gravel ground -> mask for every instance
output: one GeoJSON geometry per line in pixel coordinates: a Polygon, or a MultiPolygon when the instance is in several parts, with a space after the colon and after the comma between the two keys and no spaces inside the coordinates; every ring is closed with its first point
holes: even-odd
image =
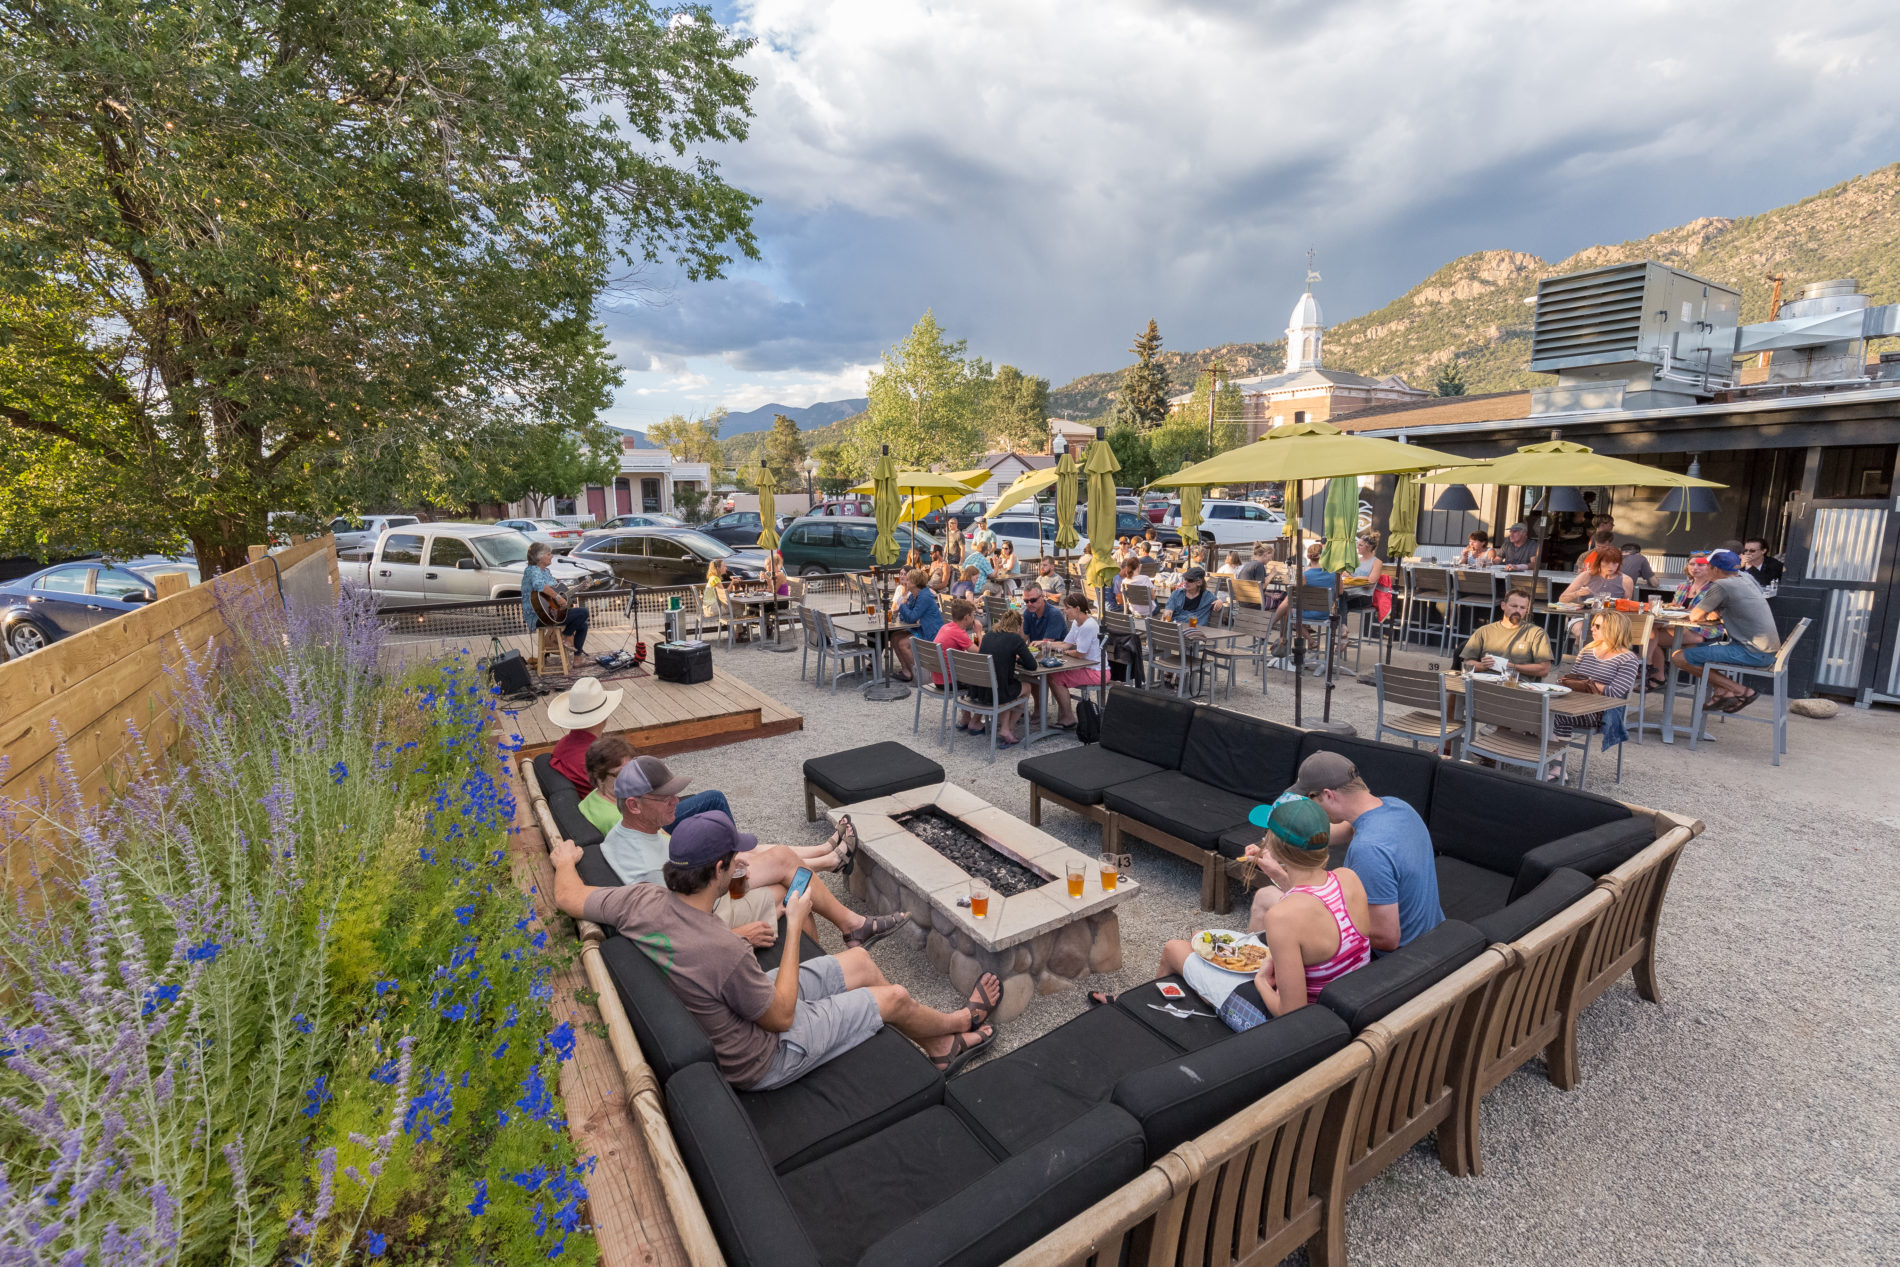
{"type": "MultiPolygon", "coordinates": [[[[1675,874],[1660,933],[1661,1007],[1640,1001],[1627,977],[1584,1015],[1580,1086],[1559,1093],[1534,1060],[1485,1098],[1482,1119],[1484,1175],[1453,1179],[1422,1144],[1351,1198],[1348,1215],[1351,1260],[1358,1264],[1892,1262],[1900,1259],[1900,1116],[1892,913],[1900,907],[1894,856],[1900,813],[1900,714],[1844,708],[1834,720],[1790,719],[1790,754],[1772,768],[1767,725],[1717,724],[1715,746],[1629,745],[1621,785],[1610,782],[1615,760],[1591,764],[1591,789],[1704,819],[1709,830],[1690,844],[1675,874]]],[[[926,700],[924,733],[910,735],[914,700],[872,704],[844,683],[834,696],[799,679],[800,657],[741,649],[715,651],[716,663],[804,714],[804,731],[674,758],[675,769],[729,796],[744,828],[772,842],[818,843],[825,825],[804,822],[800,770],[804,758],[886,739],[904,740],[944,764],[951,778],[1005,810],[1026,816],[1028,795],[1015,760],[1074,742],[1063,736],[986,761],[988,748],[960,735],[954,756],[935,743],[933,701],[926,700]]],[[[1210,924],[1241,925],[1198,912],[1199,869],[1132,841],[1143,897],[1120,908],[1126,971],[1093,979],[1097,988],[1124,989],[1150,977],[1162,941],[1210,924]]],[[[891,939],[874,952],[889,976],[939,1008],[961,1002],[921,955],[891,939]]],[[[1084,1008],[1081,990],[1038,1000],[999,1037],[999,1052],[1037,1037],[1084,1008]]],[[[1291,690],[1274,674],[1265,694],[1245,682],[1221,705],[1287,722],[1292,716],[1291,690]]],[[[1347,678],[1337,687],[1333,715],[1371,734],[1375,693],[1347,678]]],[[[1042,826],[1080,849],[1099,845],[1096,826],[1051,806],[1042,826]]],[[[1317,714],[1318,694],[1309,681],[1309,719],[1317,714]]]]}

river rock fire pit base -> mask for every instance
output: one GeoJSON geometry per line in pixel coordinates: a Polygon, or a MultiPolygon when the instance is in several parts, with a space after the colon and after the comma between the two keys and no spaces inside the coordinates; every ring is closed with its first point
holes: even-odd
{"type": "Polygon", "coordinates": [[[1122,959],[1116,906],[1140,893],[1139,883],[1123,878],[1112,893],[1103,890],[1096,856],[1084,854],[962,789],[946,782],[827,811],[832,823],[849,813],[860,836],[857,863],[847,881],[850,892],[877,913],[905,910],[912,919],[898,934],[923,951],[961,994],[969,992],[982,972],[995,972],[1003,984],[1003,999],[993,1018],[1006,1023],[1020,1015],[1033,997],[1074,988],[1089,974],[1121,971],[1122,959]],[[970,874],[898,820],[933,809],[915,820],[924,835],[942,837],[944,826],[959,827],[1001,855],[1000,862],[1025,867],[1045,880],[1040,885],[1012,895],[993,894],[988,917],[975,920],[967,904],[970,874]],[[1082,863],[1086,879],[1081,899],[1068,898],[1066,874],[1071,860],[1082,863]]]}

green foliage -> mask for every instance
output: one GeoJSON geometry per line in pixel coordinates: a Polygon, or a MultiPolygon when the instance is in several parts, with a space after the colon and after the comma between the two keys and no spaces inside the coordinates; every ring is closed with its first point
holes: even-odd
{"type": "Polygon", "coordinates": [[[1150,450],[1149,439],[1145,434],[1131,425],[1118,424],[1108,428],[1105,437],[1121,468],[1117,478],[1124,486],[1135,487],[1144,486],[1162,473],[1155,465],[1150,450]]]}
{"type": "Polygon", "coordinates": [[[1201,461],[1212,455],[1205,420],[1196,420],[1177,414],[1166,423],[1148,434],[1150,457],[1157,476],[1171,474],[1190,464],[1201,461]]]}
{"type": "Polygon", "coordinates": [[[1116,416],[1119,421],[1143,431],[1158,426],[1168,415],[1169,384],[1166,371],[1157,361],[1162,342],[1156,321],[1151,318],[1145,330],[1138,335],[1130,349],[1137,362],[1124,373],[1117,400],[1116,416]]]}
{"type": "Polygon", "coordinates": [[[525,426],[499,425],[490,429],[490,442],[473,446],[459,455],[443,454],[434,468],[446,472],[449,494],[425,499],[438,504],[462,505],[480,502],[513,503],[526,500],[534,504],[530,513],[545,514],[554,497],[571,495],[588,485],[608,486],[618,470],[619,432],[591,418],[570,426],[550,422],[525,426]]]}
{"type": "Polygon", "coordinates": [[[1453,397],[1466,395],[1467,386],[1460,363],[1454,358],[1441,367],[1434,380],[1434,391],[1438,397],[1453,397]]]}
{"type": "Polygon", "coordinates": [[[988,390],[988,414],[987,433],[990,443],[998,449],[1037,453],[1048,447],[1049,384],[1047,379],[1025,374],[1012,365],[1003,365],[997,368],[988,390]]]}
{"type": "Polygon", "coordinates": [[[686,523],[697,524],[710,517],[703,512],[710,494],[708,490],[694,487],[675,485],[673,492],[675,506],[680,516],[686,523]]]}
{"type": "Polygon", "coordinates": [[[805,481],[802,466],[807,450],[796,421],[783,414],[776,414],[758,457],[768,473],[774,492],[802,491],[805,481]]]}
{"type": "Polygon", "coordinates": [[[726,461],[718,436],[728,412],[723,406],[715,409],[707,417],[691,420],[680,414],[674,414],[647,429],[647,440],[667,450],[677,461],[693,463],[709,463],[716,469],[726,461]]]}
{"type": "Polygon", "coordinates": [[[958,468],[967,466],[984,450],[983,407],[991,367],[979,358],[968,357],[966,340],[949,340],[931,312],[927,310],[903,341],[884,353],[881,368],[871,373],[868,386],[869,404],[863,421],[852,432],[846,448],[859,468],[869,470],[885,444],[901,469],[958,468]]]}
{"type": "Polygon", "coordinates": [[[596,298],[615,268],[676,260],[689,278],[717,277],[733,250],[753,257],[752,197],[724,183],[706,150],[745,135],[751,80],[735,66],[745,48],[699,8],[656,9],[639,0],[473,0],[450,6],[366,5],[350,0],[214,0],[180,7],[49,1],[0,9],[10,107],[0,114],[1,470],[22,476],[37,498],[78,506],[0,521],[17,547],[192,543],[206,568],[240,565],[274,510],[322,516],[364,505],[418,504],[455,493],[463,464],[499,448],[497,432],[556,439],[534,462],[558,469],[599,439],[587,430],[618,377],[596,319],[596,298]]]}
{"type": "Polygon", "coordinates": [[[829,494],[840,494],[862,482],[869,473],[856,460],[849,448],[843,444],[822,445],[813,451],[821,463],[815,482],[820,490],[829,494]]]}

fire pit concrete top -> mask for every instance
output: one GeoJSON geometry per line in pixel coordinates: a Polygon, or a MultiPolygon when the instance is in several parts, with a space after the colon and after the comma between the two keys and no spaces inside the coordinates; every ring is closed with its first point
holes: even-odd
{"type": "Polygon", "coordinates": [[[1113,893],[1102,891],[1098,855],[1085,854],[957,786],[945,782],[828,810],[832,823],[849,813],[857,830],[862,852],[898,878],[903,888],[929,902],[933,927],[955,927],[989,952],[1016,946],[1080,920],[1109,910],[1139,893],[1140,884],[1124,875],[1113,893]],[[899,816],[932,806],[1001,848],[1002,853],[1048,878],[1041,887],[1006,898],[992,896],[992,915],[979,921],[957,899],[967,899],[971,876],[897,822],[899,816]],[[1076,901],[1068,897],[1066,871],[1071,860],[1082,864],[1085,877],[1083,897],[1076,901]]]}

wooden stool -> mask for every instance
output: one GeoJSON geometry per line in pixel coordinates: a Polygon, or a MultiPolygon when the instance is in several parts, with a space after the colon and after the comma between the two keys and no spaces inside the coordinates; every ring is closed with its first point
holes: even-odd
{"type": "Polygon", "coordinates": [[[550,654],[558,656],[563,675],[572,677],[572,668],[566,645],[562,638],[562,632],[559,626],[538,625],[536,629],[537,640],[537,672],[546,673],[548,666],[548,658],[550,654]]]}

